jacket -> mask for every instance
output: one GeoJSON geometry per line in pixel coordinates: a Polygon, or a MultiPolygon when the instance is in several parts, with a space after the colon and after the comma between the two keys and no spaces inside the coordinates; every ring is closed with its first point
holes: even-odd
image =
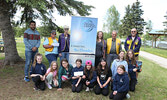
{"type": "Polygon", "coordinates": [[[140,36],[139,38],[137,34],[135,38],[133,42],[132,40],[132,36],[130,34],[130,37],[129,35],[125,41],[125,42],[124,46],[126,51],[129,51],[127,50],[132,49],[134,52],[136,57],[137,56],[139,55],[139,52],[141,44],[141,39],[140,36]]]}
{"type": "Polygon", "coordinates": [[[127,92],[129,91],[129,78],[127,73],[125,71],[125,73],[121,75],[117,73],[115,77],[114,76],[113,87],[113,91],[117,91],[118,93],[127,92]]]}

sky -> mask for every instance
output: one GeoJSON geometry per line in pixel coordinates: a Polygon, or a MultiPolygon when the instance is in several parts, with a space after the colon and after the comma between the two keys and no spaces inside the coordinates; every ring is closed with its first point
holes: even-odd
{"type": "MultiPolygon", "coordinates": [[[[85,17],[91,17],[98,18],[98,25],[97,27],[98,31],[102,30],[103,23],[105,22],[104,18],[105,18],[107,11],[112,5],[115,5],[116,8],[120,14],[120,19],[122,19],[124,17],[125,13],[125,6],[126,8],[128,4],[131,5],[135,2],[137,1],[135,0],[77,0],[85,3],[83,4],[90,5],[91,5],[95,7],[90,13],[91,13],[91,15],[85,17]]],[[[153,29],[164,29],[163,23],[162,22],[166,20],[164,16],[167,12],[167,0],[139,0],[142,6],[141,8],[144,12],[143,17],[147,23],[149,19],[150,20],[151,20],[153,24],[153,29]]],[[[56,24],[62,26],[67,25],[71,27],[71,16],[61,16],[55,13],[54,16],[56,20],[56,24]]]]}

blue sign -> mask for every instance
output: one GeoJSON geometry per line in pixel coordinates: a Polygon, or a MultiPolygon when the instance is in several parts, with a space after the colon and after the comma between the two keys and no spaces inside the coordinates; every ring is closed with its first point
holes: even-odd
{"type": "Polygon", "coordinates": [[[88,54],[95,54],[96,44],[97,27],[97,18],[81,17],[76,16],[72,16],[71,24],[71,28],[70,45],[70,53],[88,54]]]}

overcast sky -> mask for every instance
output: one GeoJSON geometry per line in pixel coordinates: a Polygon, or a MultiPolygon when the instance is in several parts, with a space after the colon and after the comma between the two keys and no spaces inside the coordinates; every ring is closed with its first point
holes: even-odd
{"type": "MultiPolygon", "coordinates": [[[[77,1],[82,1],[85,3],[83,4],[91,5],[95,7],[95,9],[92,9],[90,17],[93,17],[98,18],[98,30],[102,30],[102,27],[104,22],[104,18],[106,15],[107,10],[113,5],[117,6],[116,7],[116,8],[120,14],[120,19],[122,19],[124,17],[125,13],[125,6],[126,8],[128,4],[131,5],[137,0],[79,0],[77,1]]],[[[166,20],[165,19],[164,15],[166,14],[167,10],[167,0],[138,0],[140,1],[142,6],[142,10],[144,10],[144,15],[142,16],[145,20],[146,21],[151,20],[153,24],[153,29],[163,29],[164,27],[162,22],[166,20]]],[[[71,26],[71,16],[61,16],[54,14],[54,15],[56,19],[56,23],[59,25],[64,26],[66,24],[70,26],[71,26]]]]}
{"type": "MultiPolygon", "coordinates": [[[[125,6],[126,8],[128,4],[131,5],[135,2],[137,1],[135,0],[77,0],[85,3],[83,4],[91,5],[95,7],[95,9],[92,9],[91,14],[92,15],[86,17],[91,17],[98,18],[98,27],[97,25],[98,31],[103,29],[102,28],[104,22],[104,18],[106,15],[107,10],[113,5],[117,6],[116,7],[116,8],[120,14],[120,19],[122,19],[124,17],[125,13],[125,6]]],[[[142,10],[144,10],[144,15],[142,16],[145,20],[146,21],[151,20],[153,24],[153,29],[164,29],[163,23],[162,22],[166,20],[164,16],[166,14],[167,10],[167,0],[139,0],[142,6],[142,10]]],[[[58,15],[55,11],[54,16],[55,20],[56,18],[56,24],[60,26],[68,25],[71,26],[71,16],[62,16],[58,15]]],[[[39,21],[37,21],[37,26],[40,25],[39,21]]]]}

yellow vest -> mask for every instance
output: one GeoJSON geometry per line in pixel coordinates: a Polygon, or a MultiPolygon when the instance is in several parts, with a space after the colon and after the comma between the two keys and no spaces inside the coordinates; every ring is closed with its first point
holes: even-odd
{"type": "MultiPolygon", "coordinates": [[[[49,44],[47,45],[52,45],[53,41],[52,37],[50,37],[48,38],[49,44]]],[[[50,48],[45,48],[45,51],[52,52],[54,47],[50,48]]],[[[58,38],[54,38],[57,40],[58,42],[58,38]]]]}
{"type": "MultiPolygon", "coordinates": [[[[112,38],[108,38],[110,39],[107,39],[107,54],[109,54],[111,49],[112,43],[112,38]]],[[[121,43],[120,39],[116,39],[116,53],[119,54],[119,49],[121,45],[121,43]]]]}

